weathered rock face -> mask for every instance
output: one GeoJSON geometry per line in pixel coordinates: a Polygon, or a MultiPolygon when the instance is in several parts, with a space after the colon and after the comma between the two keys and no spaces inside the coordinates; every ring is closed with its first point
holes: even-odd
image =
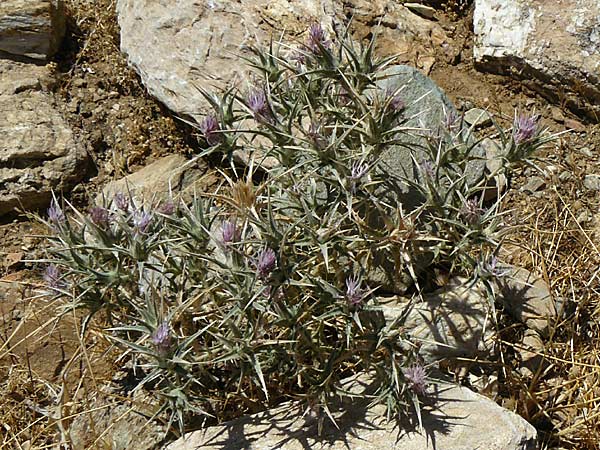
{"type": "MultiPolygon", "coordinates": [[[[409,311],[403,327],[420,347],[419,354],[424,360],[426,364],[437,363],[442,359],[459,357],[472,358],[483,355],[489,357],[493,349],[493,343],[494,331],[491,323],[489,303],[487,296],[481,286],[472,286],[465,284],[466,280],[460,279],[455,279],[444,288],[432,294],[424,296],[423,301],[416,300],[409,311]]],[[[408,299],[392,299],[383,305],[383,313],[389,323],[405,313],[408,299]]]]}
{"type": "MultiPolygon", "coordinates": [[[[490,400],[465,388],[439,382],[429,385],[429,395],[435,406],[422,408],[423,433],[409,426],[385,421],[385,408],[381,406],[368,408],[365,402],[356,398],[351,402],[344,402],[333,414],[339,429],[325,418],[322,435],[318,437],[318,428],[315,420],[304,415],[304,409],[300,404],[288,403],[271,410],[191,433],[169,445],[167,450],[219,449],[223,450],[246,449],[250,450],[267,449],[300,450],[309,448],[328,449],[386,450],[391,449],[416,450],[442,449],[447,450],[467,450],[479,448],[489,450],[533,450],[536,446],[536,430],[519,416],[502,408],[490,400]]],[[[359,380],[346,387],[357,394],[369,390],[368,382],[359,380]]]]}
{"type": "Polygon", "coordinates": [[[191,0],[159,1],[149,0],[118,0],[117,11],[121,32],[121,50],[127,54],[129,63],[137,70],[150,93],[176,113],[197,118],[206,104],[198,87],[209,89],[248,78],[248,73],[239,56],[250,55],[244,46],[252,45],[268,36],[264,31],[273,25],[279,30],[284,30],[291,35],[304,31],[312,21],[331,21],[335,15],[334,0],[305,0],[298,2],[262,2],[254,0],[214,0],[203,2],[191,0]]]}
{"type": "Polygon", "coordinates": [[[512,75],[523,80],[525,84],[538,91],[553,101],[563,103],[575,112],[586,115],[598,121],[600,110],[600,3],[596,0],[475,0],[474,20],[475,43],[474,50],[475,63],[479,68],[512,75]]]}
{"type": "Polygon", "coordinates": [[[10,56],[24,57],[43,60],[58,50],[65,31],[64,0],[3,0],[0,4],[0,53],[4,52],[10,56]]]}
{"type": "Polygon", "coordinates": [[[59,192],[68,189],[85,175],[87,154],[77,143],[72,131],[58,111],[53,107],[51,97],[40,89],[49,75],[45,68],[8,61],[0,60],[0,111],[3,121],[0,125],[0,216],[13,212],[17,208],[34,209],[43,208],[49,204],[52,190],[59,192]]]}

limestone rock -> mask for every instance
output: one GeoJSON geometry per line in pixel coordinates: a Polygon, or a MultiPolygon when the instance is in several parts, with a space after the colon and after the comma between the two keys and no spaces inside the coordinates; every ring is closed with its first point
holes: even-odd
{"type": "Polygon", "coordinates": [[[500,269],[505,274],[497,279],[498,289],[496,300],[500,302],[514,319],[524,323],[527,327],[540,333],[546,335],[549,327],[561,312],[562,302],[554,298],[548,286],[544,280],[534,275],[525,269],[506,265],[500,269]]]}
{"type": "Polygon", "coordinates": [[[50,95],[38,90],[47,74],[43,69],[15,62],[0,60],[0,112],[4,120],[0,125],[0,216],[13,212],[18,208],[37,209],[46,207],[50,203],[52,190],[60,192],[71,188],[75,183],[83,178],[87,161],[87,153],[77,142],[71,129],[61,115],[54,107],[50,95]]]}
{"type": "Polygon", "coordinates": [[[206,103],[198,87],[211,90],[216,86],[222,87],[248,77],[247,67],[241,63],[240,56],[250,56],[246,47],[268,38],[271,31],[276,35],[284,30],[290,35],[297,35],[315,21],[320,21],[326,27],[335,15],[334,0],[306,0],[295,2],[274,1],[265,3],[255,0],[215,0],[199,2],[194,0],[176,0],[165,2],[158,2],[154,0],[118,0],[117,5],[118,20],[121,27],[121,48],[151,94],[176,113],[198,119],[206,103]]]}
{"type": "Polygon", "coordinates": [[[194,183],[201,178],[204,172],[197,168],[197,164],[192,161],[188,161],[183,155],[175,154],[161,158],[138,171],[118,180],[108,183],[96,199],[97,203],[101,204],[103,199],[110,201],[117,192],[130,193],[136,201],[149,205],[155,205],[171,196],[175,198],[185,191],[189,195],[193,195],[194,183]]]}
{"type": "MultiPolygon", "coordinates": [[[[415,300],[403,326],[420,346],[419,354],[427,364],[438,362],[442,359],[459,357],[474,358],[480,355],[488,355],[492,352],[494,332],[491,321],[489,303],[485,292],[481,286],[465,284],[465,280],[458,278],[452,280],[447,286],[432,294],[424,296],[423,301],[415,300]]],[[[407,308],[408,299],[395,298],[383,304],[383,313],[389,323],[404,314],[407,308]]]]}
{"type": "MultiPolygon", "coordinates": [[[[333,414],[339,429],[326,418],[320,438],[315,418],[304,416],[304,407],[296,403],[287,403],[270,410],[190,433],[167,446],[167,450],[189,450],[204,449],[235,450],[243,448],[248,450],[271,449],[293,450],[318,449],[389,450],[393,449],[414,450],[442,449],[447,450],[462,450],[479,448],[489,450],[535,450],[537,436],[534,428],[523,419],[486,398],[467,389],[442,382],[434,382],[429,387],[429,395],[434,405],[422,407],[423,432],[418,431],[414,426],[385,420],[385,410],[383,406],[367,407],[368,401],[357,399],[342,402],[333,414]]],[[[345,388],[357,394],[369,392],[369,382],[361,378],[345,388]]]]}
{"type": "Polygon", "coordinates": [[[483,127],[491,125],[492,121],[490,113],[485,110],[478,108],[472,108],[465,113],[464,118],[466,123],[475,127],[483,127]]]}
{"type": "Polygon", "coordinates": [[[65,32],[65,16],[63,0],[3,0],[0,4],[0,58],[3,52],[9,56],[24,57],[43,60],[55,53],[59,47],[65,32]]]}
{"type": "Polygon", "coordinates": [[[600,111],[600,3],[596,0],[547,0],[542,2],[534,0],[475,0],[474,29],[475,34],[474,59],[479,68],[512,75],[523,80],[525,84],[538,91],[552,101],[563,103],[575,112],[596,120],[600,111]]]}

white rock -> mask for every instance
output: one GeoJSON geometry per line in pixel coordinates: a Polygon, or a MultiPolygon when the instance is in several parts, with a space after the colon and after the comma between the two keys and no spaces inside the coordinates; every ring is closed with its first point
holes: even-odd
{"type": "Polygon", "coordinates": [[[476,0],[474,14],[474,58],[477,67],[484,69],[513,75],[551,100],[564,102],[574,112],[587,114],[591,118],[597,117],[600,107],[600,31],[598,25],[600,18],[600,3],[596,0],[546,0],[542,2],[535,0],[476,0]]]}
{"type": "MultiPolygon", "coordinates": [[[[434,405],[422,407],[423,432],[405,423],[384,420],[385,408],[381,406],[367,408],[365,402],[356,398],[351,402],[343,402],[334,414],[339,429],[325,419],[322,435],[318,436],[316,420],[303,415],[305,409],[298,403],[287,403],[270,410],[190,433],[167,446],[166,450],[236,450],[240,449],[253,450],[279,449],[284,450],[322,449],[335,450],[389,450],[393,449],[412,450],[470,450],[475,449],[498,450],[533,450],[536,446],[537,435],[535,429],[522,418],[486,398],[467,389],[442,382],[436,382],[429,385],[429,395],[434,405]]],[[[370,387],[363,377],[348,387],[355,393],[364,392],[370,387]]]]}

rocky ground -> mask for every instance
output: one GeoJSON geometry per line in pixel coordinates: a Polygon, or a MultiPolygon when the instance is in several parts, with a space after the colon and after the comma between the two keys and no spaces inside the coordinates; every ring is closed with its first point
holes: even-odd
{"type": "MultiPolygon", "coordinates": [[[[505,262],[530,270],[546,282],[554,296],[564,299],[565,312],[541,337],[500,311],[499,359],[467,361],[444,368],[459,381],[527,419],[539,432],[540,448],[600,448],[600,421],[597,413],[599,376],[597,355],[600,348],[598,318],[597,279],[600,256],[599,245],[600,129],[591,106],[574,104],[571,96],[547,100],[554,95],[519,78],[481,72],[474,60],[473,9],[465,2],[434,4],[434,20],[427,19],[428,9],[420,11],[419,21],[400,44],[386,22],[377,2],[353,2],[356,38],[364,38],[376,31],[380,34],[378,50],[382,55],[401,52],[399,62],[414,65],[428,75],[443,89],[461,112],[483,107],[503,126],[510,126],[516,110],[537,112],[551,132],[567,132],[540,154],[539,169],[529,168],[510,181],[512,188],[504,201],[509,212],[506,225],[515,227],[505,248],[505,262]]],[[[44,448],[56,443],[57,434],[79,444],[76,448],[124,448],[104,437],[134,433],[147,422],[143,416],[129,411],[143,404],[143,399],[122,399],[117,392],[98,389],[105,381],[112,378],[118,367],[109,344],[93,329],[82,346],[78,316],[68,316],[58,323],[53,320],[58,306],[40,296],[40,265],[30,261],[44,257],[39,236],[46,230],[25,214],[9,214],[0,229],[2,269],[0,293],[0,433],[7,448],[44,448]],[[109,433],[115,421],[109,410],[128,418],[128,430],[109,433]],[[100,410],[90,423],[84,412],[100,410]]],[[[119,179],[167,155],[178,154],[188,157],[200,151],[193,129],[151,96],[120,50],[120,33],[114,0],[66,0],[66,38],[48,66],[36,65],[29,77],[32,86],[6,84],[0,103],[7,113],[28,103],[31,113],[44,110],[53,130],[67,130],[53,141],[68,140],[73,153],[52,159],[62,166],[53,169],[63,174],[58,185],[74,204],[85,207],[109,181],[119,179]]],[[[211,189],[221,181],[215,170],[223,168],[218,160],[200,161],[196,168],[201,187],[211,189]]],[[[13,67],[0,66],[0,82],[9,78],[13,67]]],[[[148,443],[155,442],[154,427],[145,434],[148,443]]],[[[28,208],[46,208],[34,198],[28,208]]],[[[0,198],[12,212],[18,204],[0,198]]],[[[492,133],[492,128],[482,127],[480,133],[492,133]]]]}

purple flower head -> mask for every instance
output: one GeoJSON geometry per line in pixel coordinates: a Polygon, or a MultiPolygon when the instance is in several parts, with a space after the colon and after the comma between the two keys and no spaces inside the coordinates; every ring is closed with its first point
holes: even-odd
{"type": "Polygon", "coordinates": [[[160,356],[164,357],[168,355],[172,351],[173,340],[170,331],[169,325],[167,321],[160,324],[151,336],[151,340],[160,356]]]}
{"type": "Polygon", "coordinates": [[[207,115],[200,124],[199,127],[203,135],[207,142],[211,146],[215,146],[223,141],[223,136],[220,132],[221,128],[216,117],[212,115],[207,115]]]}
{"type": "Polygon", "coordinates": [[[64,284],[61,279],[61,273],[59,268],[52,264],[47,266],[44,273],[43,278],[48,287],[53,289],[57,289],[63,286],[64,284]]]}
{"type": "Polygon", "coordinates": [[[400,94],[396,94],[397,89],[395,89],[390,86],[388,86],[385,92],[386,99],[389,99],[389,107],[395,112],[399,112],[405,109],[406,106],[400,94]]]}
{"type": "Polygon", "coordinates": [[[273,123],[273,118],[266,96],[265,91],[261,89],[255,89],[249,93],[247,99],[247,103],[255,118],[259,123],[273,123]]]}
{"type": "Polygon", "coordinates": [[[515,118],[513,126],[513,137],[515,144],[519,145],[520,144],[530,140],[535,136],[538,130],[538,116],[519,115],[515,118]]]}
{"type": "Polygon", "coordinates": [[[472,198],[465,201],[459,212],[462,217],[464,218],[467,223],[473,225],[478,223],[484,210],[479,206],[479,202],[476,198],[472,198]]]}
{"type": "Polygon", "coordinates": [[[418,394],[423,394],[426,392],[427,384],[427,374],[423,366],[417,364],[408,368],[403,371],[405,379],[410,383],[410,386],[413,391],[418,394]]]}
{"type": "Polygon", "coordinates": [[[113,201],[117,208],[124,212],[127,212],[129,208],[130,203],[130,199],[125,194],[121,192],[117,192],[113,197],[113,201]]]}
{"type": "Polygon", "coordinates": [[[329,51],[331,45],[331,41],[327,40],[326,34],[321,25],[317,23],[310,25],[308,33],[309,34],[307,39],[306,46],[312,53],[316,54],[320,52],[321,47],[329,51]]]}
{"type": "Polygon", "coordinates": [[[345,297],[349,305],[356,307],[360,305],[364,298],[365,293],[361,286],[360,280],[358,276],[349,276],[346,280],[346,290],[345,297]]]}
{"type": "Polygon", "coordinates": [[[62,210],[55,200],[52,200],[51,204],[47,211],[49,221],[53,223],[51,224],[58,225],[62,224],[67,220],[62,210]]]}
{"type": "Polygon", "coordinates": [[[169,216],[175,213],[175,206],[174,202],[169,200],[163,203],[159,206],[158,211],[161,214],[169,216]]]}
{"type": "Polygon", "coordinates": [[[497,256],[493,255],[482,263],[479,263],[484,276],[490,276],[498,278],[506,276],[510,273],[510,269],[503,269],[498,266],[498,260],[497,256]]]}
{"type": "Polygon", "coordinates": [[[134,215],[133,220],[133,224],[135,232],[143,234],[146,233],[151,223],[153,217],[151,213],[142,211],[137,211],[134,215]]]}
{"type": "Polygon", "coordinates": [[[108,226],[109,222],[109,211],[105,208],[96,206],[89,209],[89,218],[94,224],[100,228],[104,228],[108,226]]]}
{"type": "Polygon", "coordinates": [[[356,161],[352,164],[351,173],[351,177],[353,181],[357,181],[364,177],[368,172],[369,170],[369,166],[367,163],[363,162],[356,161]]]}
{"type": "Polygon", "coordinates": [[[235,222],[229,221],[222,221],[221,227],[222,243],[226,246],[236,242],[240,238],[240,234],[235,222]]]}
{"type": "Polygon", "coordinates": [[[265,248],[258,256],[255,261],[255,265],[258,273],[258,278],[264,279],[268,277],[271,273],[275,267],[276,263],[276,255],[274,251],[270,248],[265,248]]]}

